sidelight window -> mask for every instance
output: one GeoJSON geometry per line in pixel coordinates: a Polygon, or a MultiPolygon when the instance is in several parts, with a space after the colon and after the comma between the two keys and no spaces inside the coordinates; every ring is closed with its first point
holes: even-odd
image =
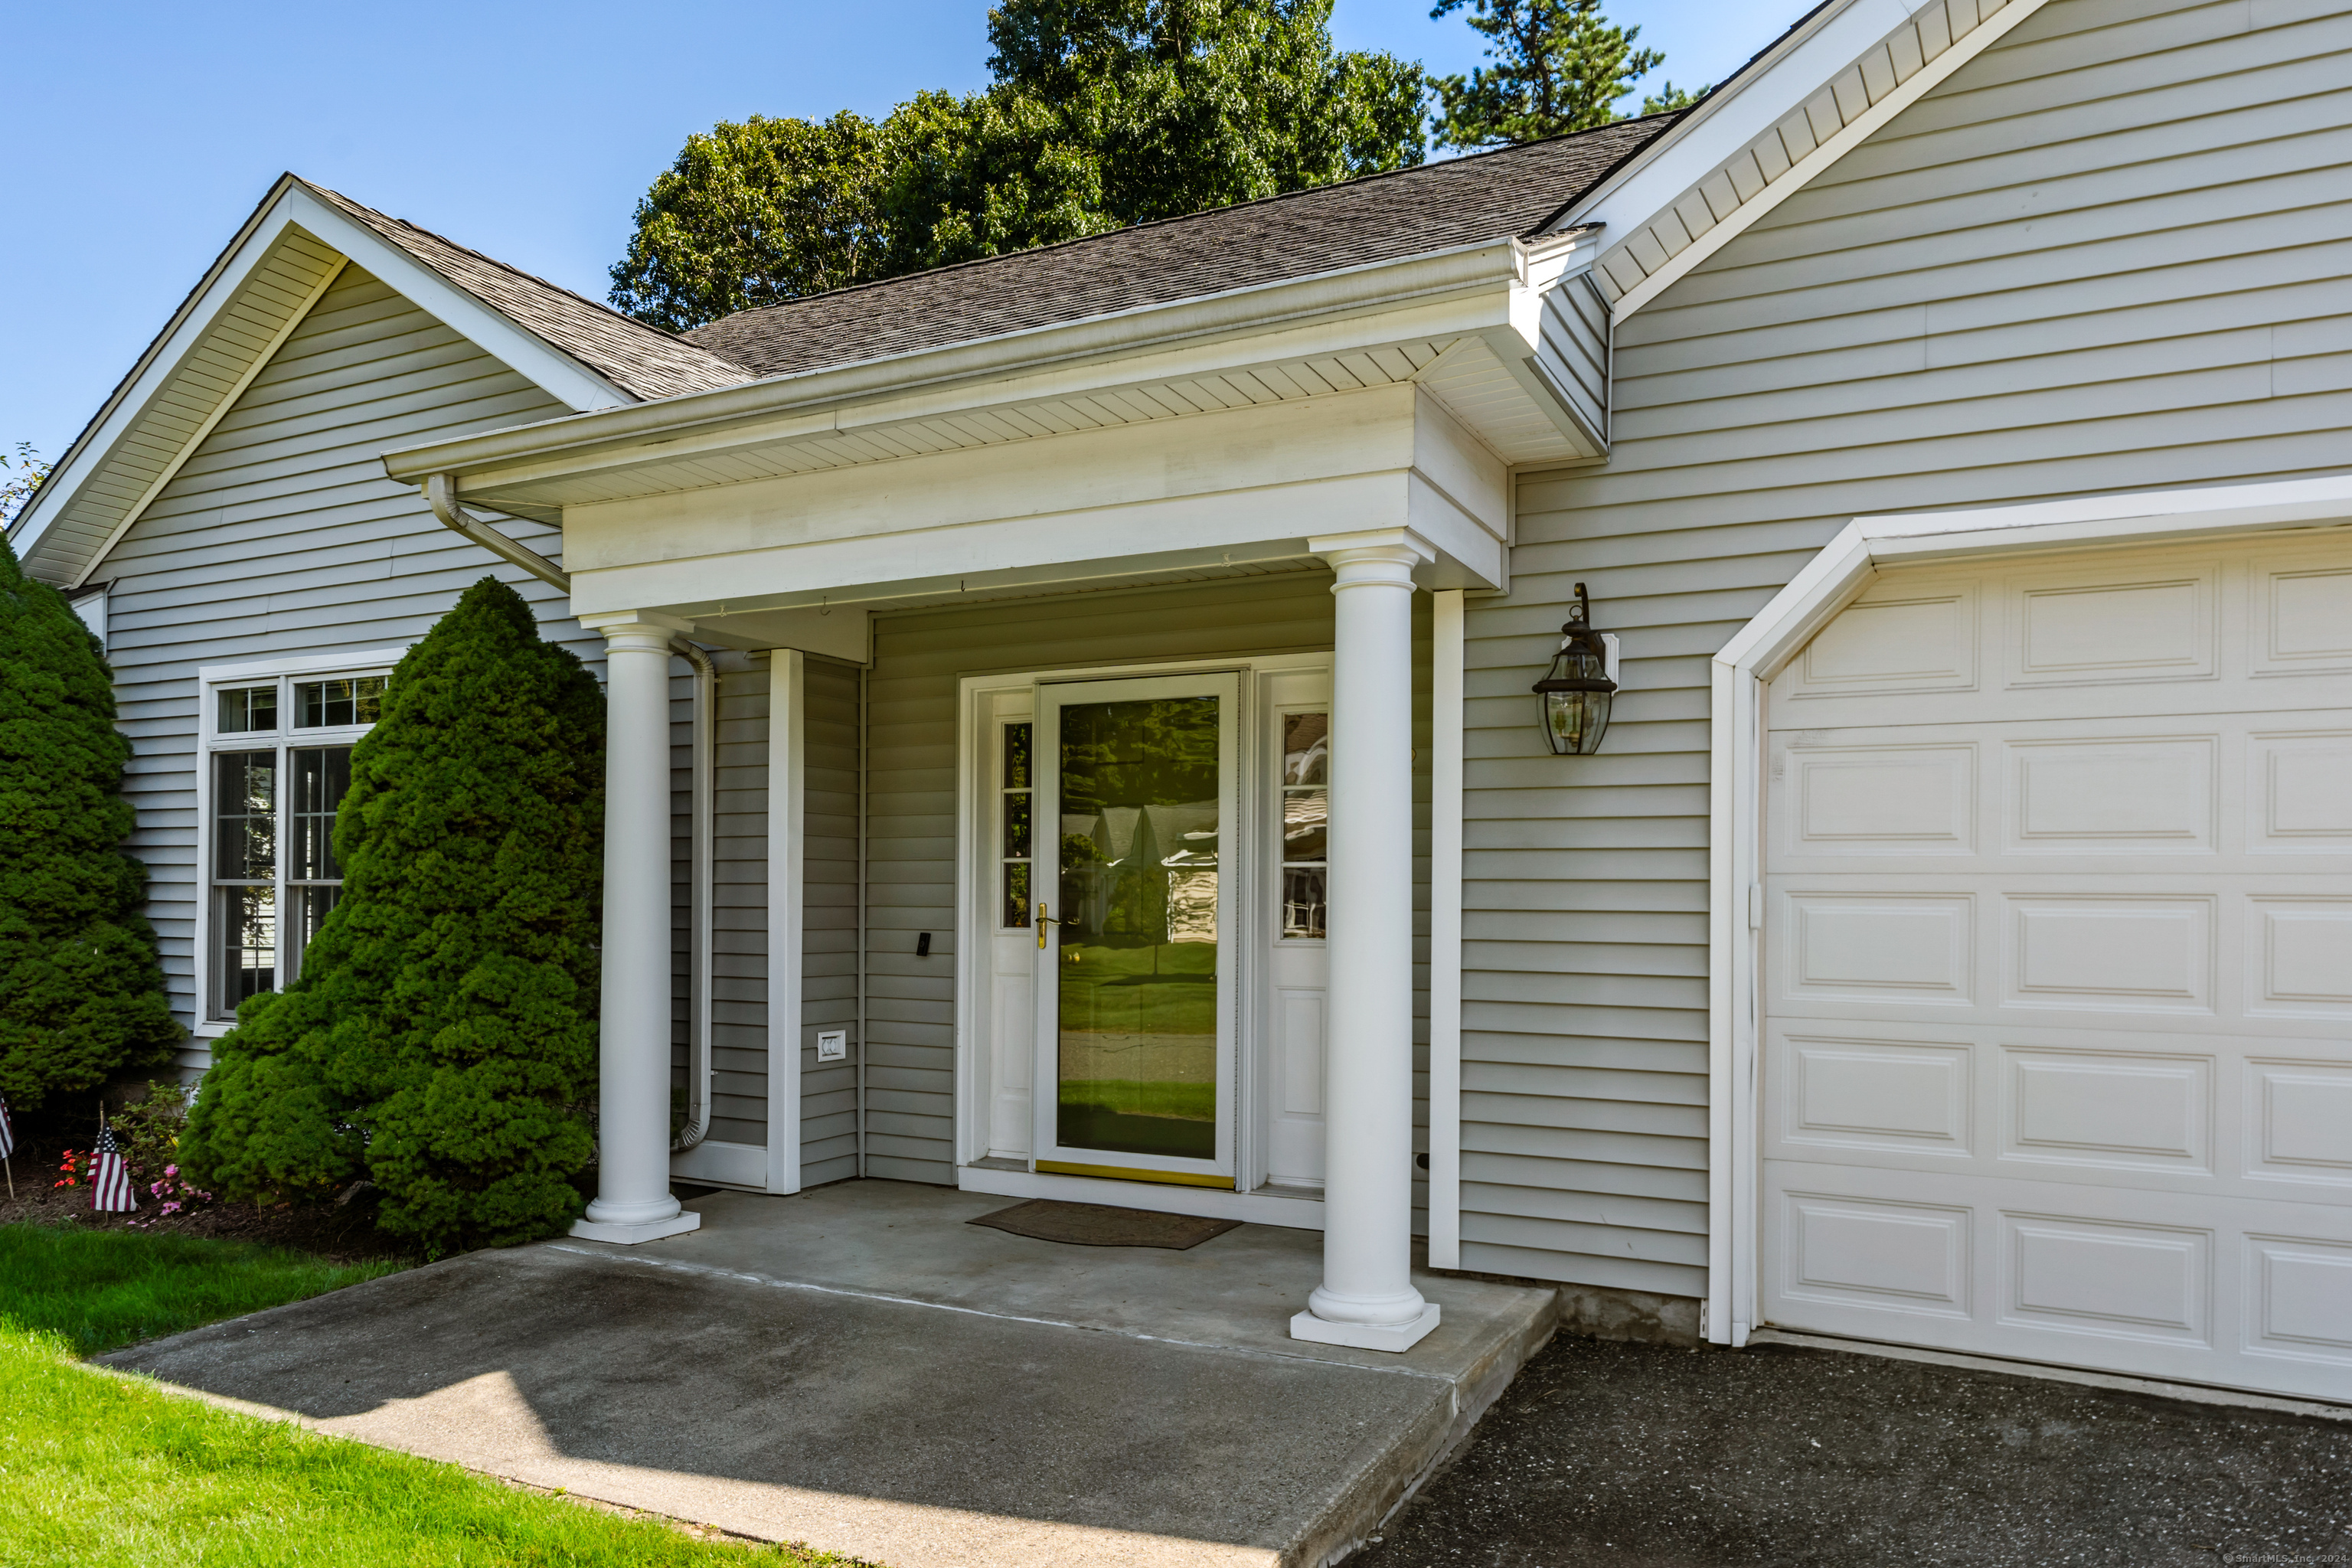
{"type": "Polygon", "coordinates": [[[1000,798],[1001,926],[1024,929],[1031,925],[1032,879],[1034,874],[1033,779],[1031,752],[1032,723],[1022,721],[1003,725],[1000,798]]]}
{"type": "Polygon", "coordinates": [[[1282,850],[1280,935],[1286,939],[1320,939],[1325,937],[1328,891],[1328,716],[1325,711],[1285,713],[1281,719],[1283,741],[1281,765],[1282,850]]]}

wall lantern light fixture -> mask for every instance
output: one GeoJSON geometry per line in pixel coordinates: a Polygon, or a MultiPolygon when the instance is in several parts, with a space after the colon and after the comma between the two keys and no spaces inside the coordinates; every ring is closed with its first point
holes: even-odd
{"type": "Polygon", "coordinates": [[[1549,751],[1558,756],[1597,752],[1609,721],[1613,696],[1618,689],[1616,637],[1593,630],[1585,584],[1578,583],[1559,645],[1548,673],[1531,688],[1539,698],[1542,730],[1549,751]]]}

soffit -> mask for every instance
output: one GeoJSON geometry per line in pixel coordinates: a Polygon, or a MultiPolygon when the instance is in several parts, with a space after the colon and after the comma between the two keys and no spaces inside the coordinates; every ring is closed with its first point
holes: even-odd
{"type": "Polygon", "coordinates": [[[37,580],[70,584],[164,480],[345,264],[341,254],[290,226],[271,244],[233,297],[216,314],[119,438],[112,443],[24,554],[23,566],[37,580]]]}
{"type": "Polygon", "coordinates": [[[2039,8],[2044,0],[1927,0],[1769,127],[1643,220],[1616,227],[1591,273],[1621,321],[1760,217],[1918,97],[2039,8]]]}

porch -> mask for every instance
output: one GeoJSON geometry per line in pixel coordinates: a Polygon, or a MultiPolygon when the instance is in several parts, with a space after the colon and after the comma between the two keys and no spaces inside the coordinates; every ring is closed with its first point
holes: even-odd
{"type": "Polygon", "coordinates": [[[908,1568],[1328,1563],[1362,1540],[1460,1438],[1552,1331],[1554,1293],[1413,1271],[1413,1283],[1444,1310],[1441,1325],[1401,1355],[1296,1340],[1287,1321],[1323,1268],[1314,1233],[1252,1224],[1181,1251],[1061,1245],[967,1224],[1011,1199],[870,1180],[780,1196],[721,1192],[689,1201],[698,1230],[628,1247],[577,1239],[471,1255],[126,1352],[109,1362],[330,1431],[546,1488],[908,1568]]]}

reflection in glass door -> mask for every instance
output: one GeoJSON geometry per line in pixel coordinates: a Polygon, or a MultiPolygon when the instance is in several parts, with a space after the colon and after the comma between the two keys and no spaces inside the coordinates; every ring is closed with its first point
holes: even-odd
{"type": "Polygon", "coordinates": [[[1038,729],[1039,830],[1055,824],[1054,876],[1040,931],[1040,1045],[1051,1096],[1040,1096],[1037,1169],[1224,1186],[1233,1185],[1230,889],[1223,856],[1231,837],[1233,745],[1238,683],[1227,676],[1075,684],[1041,689],[1038,729]]]}

